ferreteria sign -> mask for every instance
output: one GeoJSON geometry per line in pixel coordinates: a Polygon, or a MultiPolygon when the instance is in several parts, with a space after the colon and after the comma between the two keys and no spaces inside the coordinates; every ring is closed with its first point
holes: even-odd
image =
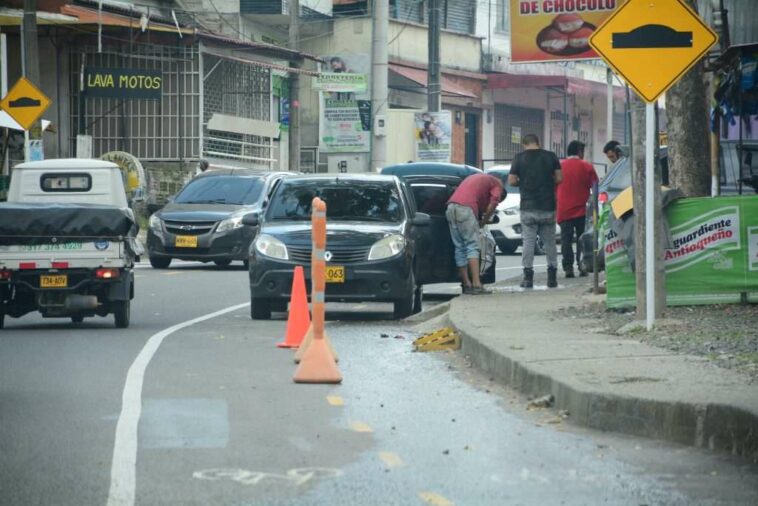
{"type": "Polygon", "coordinates": [[[96,97],[130,99],[139,99],[160,100],[162,91],[163,80],[161,71],[155,70],[129,69],[99,68],[85,67],[83,92],[89,97],[96,97]]]}

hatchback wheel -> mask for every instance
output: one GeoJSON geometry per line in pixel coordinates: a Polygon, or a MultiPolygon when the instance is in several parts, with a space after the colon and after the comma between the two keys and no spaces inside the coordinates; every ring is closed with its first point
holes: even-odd
{"type": "Polygon", "coordinates": [[[74,315],[72,316],[71,317],[72,323],[82,323],[84,319],[85,318],[81,315],[74,315]]]}
{"type": "Polygon", "coordinates": [[[497,241],[498,249],[504,254],[510,255],[515,253],[518,247],[518,243],[514,241],[511,241],[507,239],[501,239],[497,241]]]}
{"type": "Polygon", "coordinates": [[[402,319],[410,316],[414,313],[414,309],[417,292],[418,290],[415,283],[415,278],[413,273],[411,273],[409,283],[410,287],[408,293],[403,297],[394,301],[394,319],[402,319]]]}
{"type": "Polygon", "coordinates": [[[265,298],[251,298],[250,309],[251,318],[254,320],[270,320],[272,310],[271,305],[271,299],[265,298]]]}
{"type": "Polygon", "coordinates": [[[231,260],[227,260],[226,259],[222,260],[214,260],[215,265],[219,266],[220,267],[226,267],[230,265],[231,264],[231,260]]]}
{"type": "Polygon", "coordinates": [[[423,286],[418,286],[414,294],[413,314],[417,314],[421,312],[423,308],[423,286]]]}

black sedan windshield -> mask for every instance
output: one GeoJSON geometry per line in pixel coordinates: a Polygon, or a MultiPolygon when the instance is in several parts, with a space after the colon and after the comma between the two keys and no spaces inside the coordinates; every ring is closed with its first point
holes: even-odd
{"type": "Polygon", "coordinates": [[[221,176],[198,178],[192,181],[177,195],[175,202],[186,204],[213,204],[250,205],[256,203],[260,197],[264,186],[263,179],[255,177],[221,176]]]}
{"type": "Polygon", "coordinates": [[[311,220],[311,204],[314,197],[319,197],[327,203],[327,219],[337,221],[366,221],[397,222],[402,219],[402,209],[396,186],[391,182],[374,182],[356,181],[344,182],[308,180],[284,183],[270,203],[268,218],[275,220],[311,220]]]}

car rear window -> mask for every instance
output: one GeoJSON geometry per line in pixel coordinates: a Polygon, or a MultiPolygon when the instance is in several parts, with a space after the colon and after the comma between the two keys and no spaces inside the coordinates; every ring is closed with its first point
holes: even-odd
{"type": "Polygon", "coordinates": [[[227,176],[198,177],[188,183],[175,199],[175,203],[194,204],[213,204],[246,205],[255,204],[260,198],[264,188],[263,178],[251,177],[227,176]]]}
{"type": "Polygon", "coordinates": [[[398,194],[397,186],[391,182],[378,182],[352,181],[336,182],[332,180],[321,181],[306,180],[302,181],[286,181],[282,183],[269,204],[268,220],[311,220],[311,204],[314,197],[319,197],[327,203],[327,219],[335,221],[366,221],[399,222],[403,218],[402,204],[398,194]]]}
{"type": "Polygon", "coordinates": [[[92,186],[92,178],[90,174],[86,173],[68,173],[64,174],[56,173],[41,175],[40,184],[42,191],[47,192],[87,192],[91,190],[92,186]]]}
{"type": "Polygon", "coordinates": [[[416,205],[418,211],[434,216],[444,216],[447,202],[454,189],[444,184],[412,184],[411,187],[416,205]]]}

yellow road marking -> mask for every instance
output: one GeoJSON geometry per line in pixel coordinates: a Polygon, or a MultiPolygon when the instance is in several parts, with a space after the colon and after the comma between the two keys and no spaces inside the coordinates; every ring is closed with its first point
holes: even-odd
{"type": "Polygon", "coordinates": [[[363,432],[368,433],[373,432],[373,430],[368,424],[361,422],[354,421],[349,424],[351,429],[357,432],[363,432]]]}
{"type": "Polygon", "coordinates": [[[344,400],[339,396],[327,396],[326,398],[328,403],[333,406],[344,406],[344,400]]]}
{"type": "Polygon", "coordinates": [[[379,452],[379,456],[386,466],[390,468],[399,467],[403,467],[404,463],[400,457],[396,453],[390,452],[379,452]]]}
{"type": "Polygon", "coordinates": [[[174,275],[182,274],[182,272],[174,271],[176,272],[169,272],[162,274],[167,276],[174,275]]]}
{"type": "Polygon", "coordinates": [[[454,503],[450,501],[444,497],[436,493],[432,492],[420,492],[419,497],[426,503],[435,506],[454,506],[454,503]]]}

